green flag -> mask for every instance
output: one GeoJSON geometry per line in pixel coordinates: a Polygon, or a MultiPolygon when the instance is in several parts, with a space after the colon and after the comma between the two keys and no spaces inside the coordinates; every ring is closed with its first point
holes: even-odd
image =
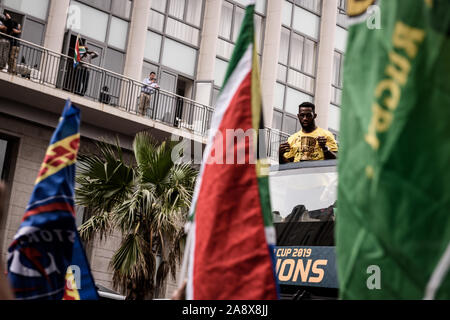
{"type": "Polygon", "coordinates": [[[338,210],[336,236],[340,297],[344,299],[450,299],[450,224],[450,0],[392,0],[386,1],[348,0],[348,12],[354,24],[350,26],[344,70],[344,88],[341,119],[341,146],[339,166],[338,210]],[[371,16],[368,20],[363,17],[367,12],[371,16]]]}

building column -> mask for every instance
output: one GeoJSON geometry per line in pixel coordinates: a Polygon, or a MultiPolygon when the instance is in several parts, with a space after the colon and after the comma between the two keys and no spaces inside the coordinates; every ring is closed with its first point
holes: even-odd
{"type": "Polygon", "coordinates": [[[216,51],[218,39],[222,4],[222,0],[206,0],[205,3],[204,17],[201,36],[201,42],[198,57],[196,82],[197,80],[196,89],[196,93],[195,100],[206,105],[210,105],[211,95],[212,97],[213,87],[212,83],[215,75],[215,67],[216,51]]]}
{"type": "Polygon", "coordinates": [[[57,52],[60,53],[62,49],[67,18],[68,9],[69,9],[70,0],[52,0],[50,3],[49,14],[47,22],[47,26],[44,41],[44,47],[57,52]]]}
{"type": "Polygon", "coordinates": [[[202,29],[201,43],[199,53],[197,73],[197,81],[214,80],[216,50],[217,43],[218,41],[219,29],[222,1],[220,0],[206,0],[205,5],[205,11],[202,29]]]}
{"type": "MultiPolygon", "coordinates": [[[[49,12],[44,40],[44,47],[59,54],[62,52],[67,19],[70,5],[70,0],[51,0],[50,5],[49,12]]],[[[41,68],[42,76],[46,82],[56,86],[58,77],[60,59],[58,55],[45,51],[41,58],[41,68]]]]}
{"type": "Polygon", "coordinates": [[[268,1],[266,15],[266,23],[264,39],[264,45],[262,58],[261,75],[261,83],[263,107],[263,113],[265,126],[270,128],[272,124],[273,114],[273,105],[275,86],[277,77],[278,69],[279,52],[280,44],[282,9],[283,1],[268,1]]]}
{"type": "Polygon", "coordinates": [[[141,81],[141,75],[143,64],[144,55],[146,43],[148,21],[150,10],[151,0],[134,0],[133,5],[132,16],[129,34],[125,64],[124,69],[124,76],[141,81]]]}
{"type": "Polygon", "coordinates": [[[315,91],[315,100],[316,112],[318,116],[316,120],[317,125],[325,129],[328,129],[328,119],[329,107],[331,100],[331,94],[334,52],[335,42],[335,37],[337,13],[337,0],[328,0],[326,1],[322,1],[322,13],[320,29],[320,36],[317,71],[315,91]]]}

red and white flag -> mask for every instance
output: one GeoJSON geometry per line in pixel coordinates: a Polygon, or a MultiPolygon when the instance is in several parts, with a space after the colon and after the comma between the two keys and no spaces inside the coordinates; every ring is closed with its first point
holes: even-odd
{"type": "Polygon", "coordinates": [[[274,271],[273,248],[275,244],[275,233],[272,220],[267,171],[268,165],[264,148],[262,110],[258,60],[254,38],[254,4],[247,6],[239,37],[234,50],[216,106],[212,121],[208,142],[205,152],[191,207],[188,242],[185,257],[185,267],[187,264],[188,280],[186,292],[187,299],[206,300],[251,300],[278,299],[277,285],[274,271]],[[235,136],[228,133],[245,132],[244,138],[235,143],[235,136]]]}

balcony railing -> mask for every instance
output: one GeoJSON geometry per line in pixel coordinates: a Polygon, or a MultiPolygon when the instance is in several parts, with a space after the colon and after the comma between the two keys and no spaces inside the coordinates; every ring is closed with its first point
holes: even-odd
{"type": "MultiPolygon", "coordinates": [[[[143,97],[143,89],[145,85],[141,82],[91,64],[83,63],[74,68],[73,58],[21,39],[17,39],[19,50],[16,69],[14,73],[21,77],[30,79],[31,81],[79,95],[91,100],[112,106],[130,113],[140,115],[205,137],[211,121],[214,108],[161,89],[153,90],[147,103],[148,108],[142,113],[139,107],[140,101],[143,97]]],[[[267,156],[276,161],[278,160],[278,150],[280,143],[286,141],[289,135],[274,129],[266,128],[267,156]]],[[[0,38],[11,39],[8,35],[0,33],[0,38]]]]}
{"type": "MultiPolygon", "coordinates": [[[[81,63],[75,69],[73,58],[37,45],[21,39],[17,39],[20,48],[17,61],[17,65],[14,73],[35,82],[70,92],[98,102],[104,103],[133,114],[137,114],[178,128],[185,129],[190,132],[204,136],[210,125],[213,108],[162,89],[154,90],[150,96],[145,112],[140,112],[139,103],[143,96],[144,83],[88,63],[81,63]]],[[[5,38],[12,38],[7,35],[1,34],[5,38]]]]}
{"type": "Polygon", "coordinates": [[[275,129],[266,128],[266,138],[267,154],[268,158],[273,159],[271,160],[278,161],[279,159],[279,155],[278,153],[280,144],[286,142],[290,135],[288,134],[275,129]]]}

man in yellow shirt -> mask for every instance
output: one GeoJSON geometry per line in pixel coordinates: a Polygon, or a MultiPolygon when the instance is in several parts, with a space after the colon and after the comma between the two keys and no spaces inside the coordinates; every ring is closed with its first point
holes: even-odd
{"type": "Polygon", "coordinates": [[[290,162],[294,162],[314,160],[319,160],[336,159],[338,148],[337,144],[332,133],[326,130],[316,126],[315,121],[317,115],[315,112],[315,105],[309,102],[305,102],[299,105],[299,111],[298,116],[302,129],[298,132],[289,137],[287,142],[280,145],[279,152],[279,163],[282,164],[290,162]]]}

